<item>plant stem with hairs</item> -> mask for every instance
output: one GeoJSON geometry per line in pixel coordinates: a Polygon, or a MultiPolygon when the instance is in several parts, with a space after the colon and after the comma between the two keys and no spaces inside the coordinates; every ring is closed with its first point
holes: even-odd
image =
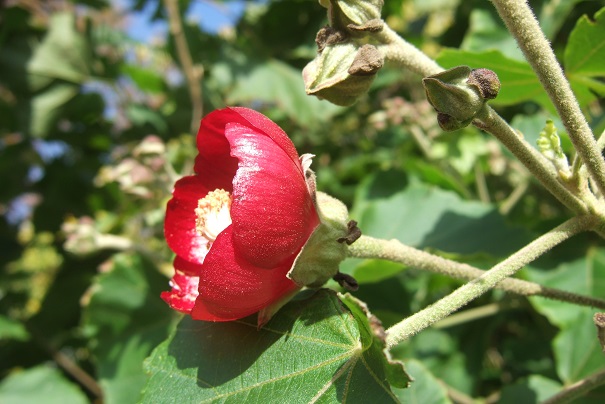
{"type": "Polygon", "coordinates": [[[602,156],[593,134],[581,110],[569,83],[564,74],[554,54],[531,9],[525,0],[492,0],[493,4],[539,79],[555,107],[577,152],[602,195],[605,195],[605,161],[602,156]]]}

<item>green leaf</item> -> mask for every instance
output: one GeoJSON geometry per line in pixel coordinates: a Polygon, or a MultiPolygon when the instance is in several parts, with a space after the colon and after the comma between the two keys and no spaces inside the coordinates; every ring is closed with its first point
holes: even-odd
{"type": "Polygon", "coordinates": [[[49,134],[53,126],[61,114],[63,106],[78,94],[78,87],[67,83],[57,83],[33,97],[30,102],[30,106],[29,127],[31,135],[38,137],[43,137],[49,134]]]}
{"type": "Polygon", "coordinates": [[[472,68],[486,68],[492,70],[497,74],[501,84],[501,89],[496,99],[490,100],[490,104],[503,106],[516,104],[525,101],[533,101],[538,103],[550,111],[555,111],[547,95],[533,71],[527,63],[505,57],[501,52],[496,50],[479,52],[474,52],[451,49],[444,49],[437,58],[437,62],[446,68],[462,65],[467,65],[472,68]]]}
{"type": "Polygon", "coordinates": [[[361,308],[355,305],[349,296],[344,299],[352,311],[345,308],[334,292],[323,289],[315,292],[302,293],[278,312],[267,325],[258,331],[255,318],[223,323],[195,321],[188,317],[184,318],[169,339],[156,348],[146,363],[146,368],[151,375],[141,402],[293,402],[344,402],[349,403],[386,402],[398,402],[390,389],[388,379],[399,376],[398,384],[406,384],[405,374],[401,365],[388,363],[382,351],[384,347],[376,340],[383,330],[374,323],[371,327],[361,308]]]}
{"type": "Polygon", "coordinates": [[[293,68],[278,60],[271,60],[265,63],[260,64],[244,75],[236,78],[236,86],[230,93],[226,104],[248,103],[254,101],[261,101],[272,104],[277,104],[279,110],[303,127],[318,125],[327,121],[343,109],[325,101],[321,101],[306,94],[303,81],[299,70],[293,68]]]}
{"type": "Polygon", "coordinates": [[[509,254],[528,240],[528,236],[519,229],[509,227],[493,206],[474,201],[465,201],[453,193],[419,183],[413,183],[403,191],[386,198],[376,199],[367,204],[363,211],[356,211],[359,216],[358,225],[364,234],[385,239],[395,238],[404,243],[412,246],[437,248],[443,251],[464,254],[473,254],[484,252],[499,256],[509,254]]]}
{"type": "Polygon", "coordinates": [[[400,264],[382,260],[365,260],[356,266],[352,274],[359,284],[379,282],[392,276],[402,271],[405,267],[400,264]]]}
{"type": "Polygon", "coordinates": [[[163,78],[159,74],[152,70],[129,64],[127,65],[123,65],[121,69],[123,73],[128,75],[141,90],[153,93],[159,93],[164,91],[165,87],[163,78]]]}
{"type": "Polygon", "coordinates": [[[73,383],[67,380],[59,370],[43,365],[34,368],[12,373],[0,383],[0,402],[4,404],[40,403],[51,404],[84,404],[89,402],[84,393],[73,383]]]}
{"type": "Polygon", "coordinates": [[[591,21],[586,15],[582,16],[571,33],[565,51],[564,58],[565,72],[575,93],[581,105],[585,105],[595,98],[590,89],[601,96],[605,96],[605,83],[597,78],[605,78],[605,7],[595,14],[595,22],[591,21]]]}
{"type": "Polygon", "coordinates": [[[502,389],[502,393],[498,404],[538,403],[543,401],[556,394],[561,390],[562,386],[557,382],[539,375],[532,375],[527,379],[512,385],[506,386],[502,389]]]}
{"type": "Polygon", "coordinates": [[[29,339],[29,334],[23,323],[12,319],[3,315],[0,315],[0,341],[12,339],[12,340],[25,341],[29,339]]]}
{"type": "Polygon", "coordinates": [[[523,53],[521,52],[514,39],[509,33],[499,17],[493,10],[476,8],[471,12],[470,16],[469,27],[461,45],[460,49],[468,51],[477,52],[492,50],[498,50],[512,59],[524,61],[523,53]]]}
{"type": "Polygon", "coordinates": [[[32,58],[29,62],[27,68],[29,73],[36,76],[31,80],[32,90],[36,91],[48,84],[53,79],[59,79],[80,84],[87,78],[89,70],[88,65],[88,47],[84,38],[75,29],[75,14],[68,12],[59,12],[51,15],[50,25],[48,33],[36,49],[32,58]]]}
{"type": "Polygon", "coordinates": [[[413,377],[414,381],[409,388],[404,390],[394,389],[394,391],[403,403],[412,404],[444,404],[451,403],[447,391],[435,376],[419,361],[413,359],[406,362],[406,368],[409,374],[413,377]]]}
{"type": "Polygon", "coordinates": [[[97,366],[97,371],[104,393],[105,403],[132,403],[137,401],[147,378],[142,366],[143,361],[157,344],[166,338],[170,324],[173,318],[172,311],[159,297],[161,291],[168,288],[168,282],[158,271],[153,264],[138,255],[129,255],[122,254],[114,256],[113,270],[98,277],[92,287],[93,293],[84,314],[84,326],[90,334],[97,366]]]}
{"type": "MultiPolygon", "coordinates": [[[[551,323],[557,326],[560,330],[553,343],[553,348],[557,361],[557,373],[566,384],[574,382],[600,369],[605,368],[605,361],[596,334],[596,330],[592,320],[595,310],[587,308],[581,308],[566,303],[535,297],[531,297],[530,301],[537,310],[548,318],[551,323]]],[[[556,288],[575,293],[603,298],[603,292],[605,288],[605,249],[590,248],[586,257],[563,263],[548,271],[532,268],[527,271],[528,279],[544,286],[556,288]]]]}

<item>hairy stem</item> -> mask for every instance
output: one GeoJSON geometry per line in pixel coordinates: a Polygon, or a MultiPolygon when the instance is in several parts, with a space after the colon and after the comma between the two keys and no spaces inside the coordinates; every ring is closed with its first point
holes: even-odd
{"type": "Polygon", "coordinates": [[[574,212],[579,214],[587,212],[587,208],[581,200],[562,184],[552,164],[545,159],[539,152],[528,144],[519,133],[518,133],[502,118],[490,107],[486,105],[479,113],[473,123],[476,126],[495,136],[498,140],[514,154],[517,158],[542,184],[549,191],[563,204],[574,212]]]}
{"type": "MultiPolygon", "coordinates": [[[[558,244],[583,231],[589,230],[597,225],[597,219],[591,216],[579,216],[568,220],[559,226],[538,238],[511,256],[480,276],[465,284],[450,294],[428,307],[396,324],[387,330],[387,346],[392,347],[405,340],[447,316],[474,299],[491,289],[526,265],[545,253],[558,244]]],[[[399,243],[394,240],[386,243],[399,243]]]]}
{"type": "Polygon", "coordinates": [[[444,70],[442,67],[420,50],[405,40],[389,27],[385,24],[382,30],[375,34],[377,39],[383,44],[378,47],[383,53],[386,60],[396,63],[403,68],[408,69],[424,77],[436,74],[444,70]]]}
{"type": "MultiPolygon", "coordinates": [[[[349,252],[352,257],[383,259],[403,264],[407,266],[464,280],[475,280],[487,272],[467,264],[454,261],[408,246],[396,240],[383,240],[363,235],[349,247],[349,252]]],[[[498,289],[524,296],[540,296],[560,301],[568,302],[573,304],[598,308],[605,308],[605,300],[585,296],[545,287],[539,284],[517,279],[505,279],[497,285],[498,289]]]]}
{"type": "Polygon", "coordinates": [[[543,402],[542,404],[569,403],[577,399],[586,395],[586,393],[600,386],[605,384],[605,370],[602,370],[592,375],[566,387],[561,391],[543,402]]]}
{"type": "Polygon", "coordinates": [[[589,173],[594,180],[601,194],[605,196],[605,161],[602,156],[593,134],[583,114],[567,80],[558,62],[531,9],[525,0],[492,0],[493,4],[536,74],[557,110],[560,117],[578,154],[586,166],[589,173]]]}
{"type": "Polygon", "coordinates": [[[203,109],[202,88],[200,79],[203,74],[203,70],[197,70],[194,65],[183,29],[178,4],[178,0],[163,0],[168,15],[170,30],[175,42],[178,57],[186,79],[189,90],[192,107],[191,132],[193,134],[197,133],[200,121],[203,115],[203,109]]]}

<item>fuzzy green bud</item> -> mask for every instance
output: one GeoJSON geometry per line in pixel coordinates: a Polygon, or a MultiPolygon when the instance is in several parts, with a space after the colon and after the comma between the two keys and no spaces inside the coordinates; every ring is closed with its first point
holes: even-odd
{"type": "Polygon", "coordinates": [[[459,66],[422,79],[428,100],[440,115],[439,124],[446,131],[459,129],[470,124],[476,116],[484,107],[488,99],[495,98],[500,88],[500,83],[494,72],[486,69],[471,69],[467,66],[459,66]]]}

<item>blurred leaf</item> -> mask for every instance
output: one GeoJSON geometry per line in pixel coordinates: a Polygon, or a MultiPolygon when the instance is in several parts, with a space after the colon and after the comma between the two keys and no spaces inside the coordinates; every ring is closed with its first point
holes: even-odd
{"type": "Polygon", "coordinates": [[[238,104],[259,101],[271,104],[276,104],[283,113],[303,127],[312,127],[326,122],[333,116],[343,109],[325,101],[321,101],[313,97],[306,95],[302,78],[300,71],[278,60],[270,60],[256,66],[248,73],[236,79],[236,86],[230,93],[226,104],[238,104]]]}
{"type": "Polygon", "coordinates": [[[492,8],[488,9],[477,8],[472,11],[470,15],[469,28],[460,47],[461,50],[475,52],[479,52],[493,50],[497,50],[507,57],[515,60],[524,61],[524,56],[513,38],[492,8]]]}
{"type": "Polygon", "coordinates": [[[419,361],[413,359],[405,362],[406,368],[408,372],[413,378],[413,382],[409,388],[404,390],[394,389],[395,393],[402,402],[408,404],[444,404],[451,403],[446,389],[432,373],[419,361]]]}
{"type": "Polygon", "coordinates": [[[402,271],[405,267],[400,264],[382,260],[365,260],[356,266],[352,274],[359,284],[379,282],[392,276],[402,271]]]}
{"type": "MultiPolygon", "coordinates": [[[[183,319],[172,336],[157,348],[146,362],[146,368],[151,374],[142,402],[216,401],[253,402],[339,402],[356,403],[379,402],[397,402],[386,379],[396,373],[404,375],[401,365],[388,364],[377,341],[370,325],[359,307],[353,309],[353,313],[346,309],[333,291],[324,290],[310,293],[303,293],[279,311],[266,326],[258,331],[255,318],[223,323],[195,321],[188,317],[183,319]]],[[[353,302],[347,297],[347,305],[353,302]]]]}
{"type": "Polygon", "coordinates": [[[46,366],[42,365],[37,367],[21,371],[11,373],[0,385],[0,402],[4,404],[40,403],[51,404],[84,404],[89,402],[87,398],[81,390],[73,383],[67,380],[59,370],[46,366]]]}
{"type": "Polygon", "coordinates": [[[571,33],[565,51],[564,62],[566,74],[581,106],[584,106],[596,97],[589,91],[593,91],[602,97],[605,96],[605,83],[597,78],[605,78],[605,7],[595,14],[595,22],[591,21],[588,16],[584,15],[578,20],[574,29],[571,33]]]}
{"type": "Polygon", "coordinates": [[[158,74],[152,70],[129,64],[122,66],[122,72],[130,77],[141,90],[153,93],[159,93],[165,90],[164,79],[158,74]]]}
{"type": "Polygon", "coordinates": [[[417,247],[429,247],[460,254],[473,254],[485,252],[498,256],[503,256],[512,252],[528,240],[528,236],[524,231],[507,226],[504,220],[492,206],[474,201],[464,201],[456,194],[420,183],[413,183],[403,191],[386,198],[377,198],[368,203],[362,212],[357,211],[360,229],[367,235],[386,239],[395,238],[406,244],[417,247]]]}
{"type": "MultiPolygon", "coordinates": [[[[566,384],[574,382],[592,373],[597,370],[605,368],[605,362],[592,320],[595,310],[578,307],[566,303],[535,297],[531,297],[530,301],[538,311],[547,317],[550,322],[561,329],[553,343],[553,348],[557,361],[557,370],[560,377],[566,384]]],[[[563,263],[556,268],[548,271],[532,268],[527,271],[528,279],[545,286],[599,298],[605,298],[605,249],[590,248],[586,257],[563,263]]]]}
{"type": "Polygon", "coordinates": [[[159,297],[161,291],[168,288],[168,280],[159,274],[154,265],[140,256],[120,254],[113,257],[113,268],[110,272],[100,275],[93,285],[89,303],[85,310],[83,324],[91,335],[91,339],[94,343],[93,350],[96,359],[97,371],[104,394],[104,401],[109,404],[133,403],[137,401],[147,378],[142,366],[143,361],[157,344],[166,338],[173,315],[172,311],[159,297]]]}
{"type": "Polygon", "coordinates": [[[444,49],[437,58],[437,62],[446,68],[462,65],[467,65],[472,68],[486,68],[492,70],[497,74],[501,84],[501,89],[497,97],[490,101],[491,104],[504,106],[516,104],[525,101],[533,101],[540,104],[549,111],[555,111],[545,91],[529,65],[525,62],[507,58],[500,52],[495,50],[480,52],[474,52],[451,49],[444,49]]]}
{"type": "Polygon", "coordinates": [[[558,382],[552,380],[539,375],[532,375],[527,379],[509,386],[505,386],[502,390],[501,399],[497,402],[501,404],[536,403],[541,402],[558,393],[562,387],[558,382]]]}
{"type": "Polygon", "coordinates": [[[166,122],[163,118],[158,112],[154,111],[143,105],[136,104],[132,104],[127,106],[126,112],[128,117],[134,125],[138,126],[142,126],[147,124],[153,126],[155,130],[161,133],[165,133],[167,130],[167,126],[166,122]]]}
{"type": "Polygon", "coordinates": [[[22,322],[17,321],[3,315],[0,315],[0,341],[5,340],[12,340],[25,341],[29,339],[29,334],[26,329],[22,322]]]}
{"type": "Polygon", "coordinates": [[[36,137],[42,137],[48,135],[56,121],[60,116],[64,105],[78,94],[78,87],[67,83],[57,83],[35,95],[30,102],[30,115],[28,116],[30,133],[36,137]]]}
{"type": "Polygon", "coordinates": [[[88,77],[88,47],[85,40],[75,29],[75,14],[68,12],[60,12],[51,15],[49,31],[39,46],[35,49],[34,54],[28,64],[28,72],[33,75],[37,75],[31,89],[35,91],[48,84],[53,79],[59,79],[80,84],[88,77]],[[48,81],[43,79],[48,77],[48,81]]]}

